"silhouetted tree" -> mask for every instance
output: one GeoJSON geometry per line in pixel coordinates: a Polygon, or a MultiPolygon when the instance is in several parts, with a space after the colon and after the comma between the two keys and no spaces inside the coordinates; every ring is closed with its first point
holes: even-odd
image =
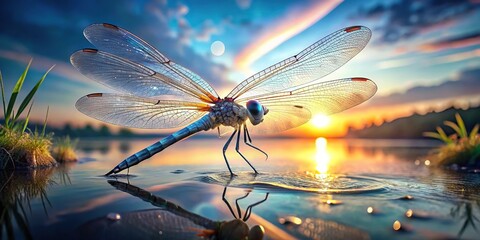
{"type": "Polygon", "coordinates": [[[119,131],[118,135],[124,137],[132,136],[135,134],[129,129],[123,128],[122,127],[119,131]]]}
{"type": "Polygon", "coordinates": [[[99,130],[98,132],[98,136],[104,137],[109,136],[111,136],[112,135],[109,128],[107,127],[109,126],[103,125],[102,125],[99,130]]]}

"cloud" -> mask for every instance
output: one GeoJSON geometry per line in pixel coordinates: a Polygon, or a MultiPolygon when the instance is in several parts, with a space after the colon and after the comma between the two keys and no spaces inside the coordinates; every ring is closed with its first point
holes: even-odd
{"type": "Polygon", "coordinates": [[[452,26],[460,20],[466,18],[475,12],[479,5],[473,1],[465,0],[458,0],[454,1],[448,0],[426,0],[422,1],[414,0],[401,0],[389,5],[382,2],[367,9],[360,9],[353,18],[365,18],[376,19],[378,22],[385,22],[376,30],[381,31],[381,35],[379,39],[380,43],[393,43],[401,40],[408,39],[416,35],[452,26]],[[380,18],[384,18],[383,21],[379,21],[380,18]]]}
{"type": "Polygon", "coordinates": [[[210,41],[211,36],[220,32],[220,30],[216,27],[214,25],[212,21],[208,20],[206,22],[205,20],[201,28],[197,33],[195,36],[196,40],[199,41],[205,42],[210,41]]]}
{"type": "Polygon", "coordinates": [[[239,8],[242,9],[247,9],[251,6],[251,2],[253,1],[250,0],[236,0],[236,2],[239,8]]]}
{"type": "Polygon", "coordinates": [[[221,33],[225,24],[223,20],[216,26],[213,21],[208,19],[204,20],[201,26],[197,29],[193,28],[190,23],[187,19],[187,15],[190,11],[189,7],[185,4],[179,3],[174,7],[170,7],[167,5],[162,3],[160,4],[151,3],[147,9],[154,16],[163,24],[165,28],[168,28],[168,23],[171,22],[175,23],[178,29],[170,29],[169,35],[179,39],[179,42],[184,45],[190,45],[193,41],[206,42],[210,41],[211,36],[217,34],[221,33]]]}
{"type": "Polygon", "coordinates": [[[452,98],[464,98],[473,95],[477,95],[480,91],[480,68],[475,68],[462,71],[456,79],[449,79],[438,85],[432,86],[421,86],[413,87],[402,93],[396,93],[385,96],[380,96],[372,98],[364,107],[381,107],[426,101],[438,99],[440,100],[452,98]]]}
{"type": "MultiPolygon", "coordinates": [[[[470,59],[480,58],[480,48],[477,49],[464,51],[462,52],[458,52],[445,55],[431,58],[427,61],[423,61],[422,64],[424,66],[429,66],[433,65],[450,63],[462,61],[470,59]]],[[[407,58],[396,59],[390,60],[380,61],[376,66],[380,69],[388,69],[401,67],[410,66],[418,63],[418,57],[409,57],[407,58]]]]}
{"type": "Polygon", "coordinates": [[[416,58],[403,58],[401,59],[388,60],[380,61],[377,65],[377,67],[380,69],[386,69],[402,67],[411,65],[416,64],[416,58]]]}
{"type": "Polygon", "coordinates": [[[455,37],[434,42],[428,43],[423,44],[419,46],[419,49],[424,52],[434,52],[446,50],[450,49],[461,48],[478,45],[480,45],[480,32],[476,32],[469,34],[455,37]]]}
{"type": "MultiPolygon", "coordinates": [[[[23,62],[33,56],[37,59],[45,59],[45,62],[54,62],[57,66],[54,71],[63,71],[62,75],[74,81],[82,79],[74,73],[68,71],[70,55],[79,49],[91,46],[82,34],[83,29],[91,23],[108,22],[127,29],[156,47],[173,61],[185,66],[204,78],[216,88],[221,88],[229,84],[226,77],[228,70],[224,65],[213,62],[210,58],[197,53],[190,46],[183,44],[186,40],[179,36],[174,36],[167,22],[174,18],[181,21],[190,10],[186,5],[180,4],[169,8],[165,2],[158,1],[134,2],[126,0],[119,0],[113,4],[102,1],[98,2],[93,0],[51,2],[28,0],[24,1],[10,1],[3,3],[0,9],[0,22],[9,24],[0,24],[0,49],[5,57],[1,61],[6,60],[23,62]],[[12,52],[19,55],[16,58],[12,52]],[[219,75],[219,69],[223,71],[219,75]]],[[[214,32],[208,23],[201,32],[203,40],[211,36],[214,32]]],[[[185,20],[185,29],[191,28],[185,20]]],[[[191,40],[192,36],[187,36],[191,40]]]]}
{"type": "Polygon", "coordinates": [[[64,62],[55,60],[40,56],[36,56],[27,54],[20,53],[13,51],[0,50],[0,58],[22,63],[26,66],[31,58],[33,61],[31,67],[42,72],[44,72],[54,65],[54,67],[51,72],[51,73],[68,79],[88,85],[90,85],[92,81],[89,81],[87,77],[84,76],[75,69],[71,65],[64,62]]]}
{"type": "Polygon", "coordinates": [[[235,60],[235,66],[240,69],[246,69],[249,65],[257,60],[261,57],[269,52],[279,45],[306,29],[327,15],[341,3],[341,0],[331,0],[327,1],[320,1],[314,5],[308,6],[300,12],[298,10],[292,12],[281,20],[276,23],[273,23],[269,29],[261,34],[260,37],[254,40],[238,54],[235,60]]]}
{"type": "Polygon", "coordinates": [[[435,58],[429,63],[434,64],[441,64],[450,63],[467,60],[468,59],[472,59],[479,58],[480,56],[480,48],[470,51],[468,51],[457,53],[435,58]]]}
{"type": "Polygon", "coordinates": [[[177,36],[182,44],[186,45],[190,45],[192,41],[206,42],[210,41],[212,35],[218,34],[223,31],[221,28],[215,26],[211,20],[205,20],[202,25],[200,29],[197,30],[192,28],[189,22],[184,18],[177,20],[178,28],[177,36]]]}
{"type": "Polygon", "coordinates": [[[184,16],[188,14],[189,10],[189,9],[186,5],[182,4],[179,4],[177,8],[176,9],[175,13],[179,15],[177,16],[184,16]]]}

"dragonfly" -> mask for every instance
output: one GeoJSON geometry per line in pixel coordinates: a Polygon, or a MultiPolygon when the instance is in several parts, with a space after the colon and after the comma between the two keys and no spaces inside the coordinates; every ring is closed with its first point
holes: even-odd
{"type": "Polygon", "coordinates": [[[331,73],[346,63],[364,49],[371,37],[371,30],[364,26],[351,26],[338,30],[319,40],[297,54],[264,69],[239,83],[226,97],[221,98],[209,83],[192,71],[172,61],[150,44],[126,30],[111,24],[105,23],[91,25],[85,28],[84,37],[97,48],[85,48],[72,54],[70,60],[73,66],[83,75],[117,91],[116,93],[92,93],[80,98],[75,105],[80,112],[101,121],[126,127],[152,129],[163,129],[184,127],[125,159],[105,175],[115,174],[136,165],[182,140],[202,131],[217,130],[220,136],[233,131],[223,147],[223,157],[231,176],[235,176],[225,155],[232,140],[236,137],[236,151],[253,170],[255,174],[259,173],[240,150],[241,134],[246,145],[263,153],[268,159],[268,154],[253,144],[250,132],[260,135],[277,133],[300,126],[306,123],[316,114],[328,115],[340,112],[358,105],[372,97],[378,88],[369,78],[357,77],[323,81],[323,77],[331,73]]]}

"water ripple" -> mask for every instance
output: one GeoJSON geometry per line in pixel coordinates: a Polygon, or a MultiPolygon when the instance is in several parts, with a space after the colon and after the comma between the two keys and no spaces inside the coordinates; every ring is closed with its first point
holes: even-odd
{"type": "Polygon", "coordinates": [[[249,172],[239,172],[237,176],[230,178],[229,173],[211,173],[194,178],[194,180],[206,183],[226,185],[234,187],[262,189],[272,191],[295,191],[319,193],[342,193],[347,194],[371,192],[383,191],[387,190],[387,184],[380,180],[371,177],[328,174],[296,173],[261,173],[256,175],[249,172]]]}

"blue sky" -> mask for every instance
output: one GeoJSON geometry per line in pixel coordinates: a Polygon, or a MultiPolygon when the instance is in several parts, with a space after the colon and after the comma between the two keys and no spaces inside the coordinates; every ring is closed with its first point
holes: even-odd
{"type": "MultiPolygon", "coordinates": [[[[390,106],[398,106],[399,114],[377,113],[382,118],[389,118],[418,110],[418,106],[452,100],[474,103],[480,99],[480,24],[479,1],[411,0],[383,1],[271,1],[249,0],[201,1],[144,0],[140,1],[120,0],[116,1],[50,1],[18,0],[3,2],[0,11],[0,66],[7,89],[11,89],[29,59],[33,57],[33,70],[25,86],[29,87],[53,64],[57,64],[45,82],[35,102],[34,118],[41,119],[48,105],[52,110],[52,123],[95,121],[77,112],[74,107],[75,101],[83,95],[93,92],[113,92],[82,76],[69,64],[69,56],[76,50],[91,46],[81,33],[88,24],[107,22],[125,28],[155,46],[173,61],[193,70],[213,85],[223,96],[239,82],[255,72],[295,54],[314,42],[334,31],[350,25],[364,25],[372,30],[373,36],[366,48],[355,59],[324,79],[361,76],[370,78],[378,84],[379,89],[375,98],[350,113],[372,110],[381,101],[390,98],[390,106]],[[267,51],[259,47],[262,39],[268,39],[289,30],[294,31],[291,35],[267,51]],[[222,41],[225,45],[225,53],[218,57],[211,54],[210,47],[214,41],[222,41]],[[245,61],[244,55],[255,55],[256,61],[245,61]],[[444,88],[451,84],[458,90],[450,92],[444,88]],[[307,27],[300,27],[297,22],[307,22],[307,27]]],[[[365,119],[373,120],[369,114],[365,119]]]]}

